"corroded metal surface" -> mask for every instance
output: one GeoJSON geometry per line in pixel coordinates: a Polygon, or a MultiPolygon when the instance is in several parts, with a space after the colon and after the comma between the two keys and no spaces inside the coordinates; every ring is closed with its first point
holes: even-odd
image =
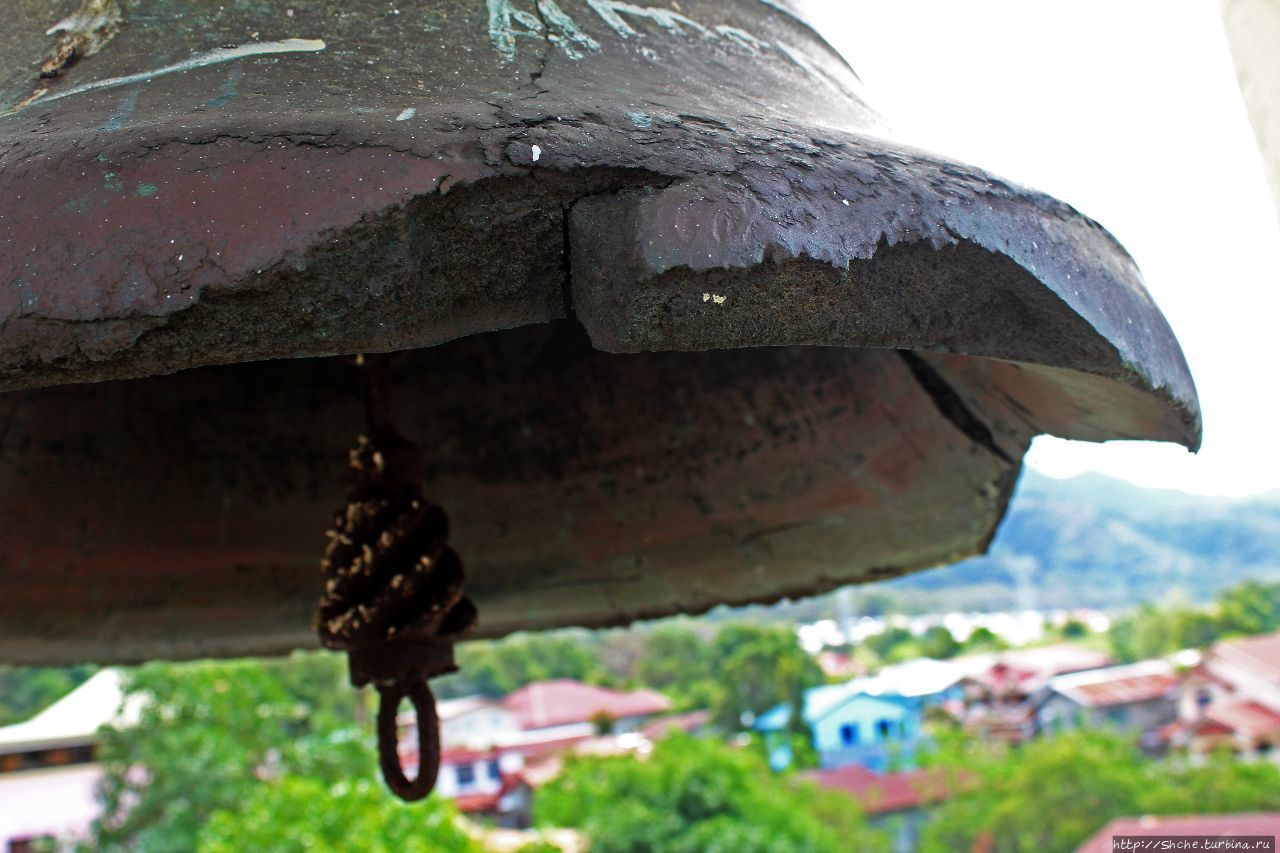
{"type": "Polygon", "coordinates": [[[1199,409],[1186,363],[1127,254],[1105,231],[1061,202],[888,139],[851,70],[783,4],[753,0],[642,5],[603,0],[240,3],[90,0],[17,0],[0,44],[0,382],[0,512],[10,521],[0,548],[0,656],[16,661],[254,653],[306,644],[316,528],[340,486],[345,443],[358,428],[358,407],[336,392],[344,369],[321,356],[415,348],[400,370],[401,425],[430,448],[434,493],[449,505],[487,634],[565,624],[595,624],[810,592],[952,560],[984,547],[998,523],[1029,438],[1040,431],[1094,440],[1136,437],[1199,443],[1199,409]]]}

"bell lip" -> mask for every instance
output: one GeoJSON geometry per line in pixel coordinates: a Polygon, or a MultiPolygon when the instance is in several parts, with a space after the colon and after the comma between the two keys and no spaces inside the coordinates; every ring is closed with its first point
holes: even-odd
{"type": "MultiPolygon", "coordinates": [[[[318,356],[432,346],[462,336],[582,313],[577,301],[553,294],[522,316],[478,321],[432,335],[376,342],[327,337],[322,347],[274,349],[265,342],[230,356],[202,346],[159,364],[129,365],[132,344],[210,294],[253,289],[253,265],[275,270],[372,216],[403,209],[417,198],[513,182],[512,198],[518,198],[521,180],[568,183],[610,169],[631,166],[628,180],[587,186],[564,204],[566,219],[583,209],[582,201],[608,194],[647,193],[639,206],[633,274],[638,284],[677,269],[695,276],[807,258],[837,268],[874,257],[881,248],[921,242],[935,249],[968,242],[1013,260],[1093,327],[1116,352],[1116,361],[1107,367],[1041,362],[1127,383],[1177,409],[1187,431],[1178,441],[1195,450],[1201,438],[1199,403],[1189,369],[1172,332],[1144,286],[1135,262],[1109,232],[1065,203],[966,165],[870,134],[796,127],[796,134],[812,140],[815,164],[782,176],[746,165],[726,172],[693,172],[658,163],[652,172],[634,170],[635,163],[595,161],[580,139],[566,139],[574,120],[524,130],[500,144],[501,157],[480,155],[474,138],[409,141],[393,119],[352,123],[349,116],[308,116],[306,134],[284,122],[273,130],[241,131],[211,116],[131,160],[129,181],[142,189],[173,167],[166,148],[180,157],[227,138],[252,148],[243,161],[264,160],[274,148],[286,157],[320,151],[343,162],[373,152],[410,172],[402,188],[357,199],[334,219],[294,234],[294,243],[239,270],[208,269],[204,288],[186,292],[184,306],[160,297],[112,314],[43,317],[23,312],[17,297],[0,326],[0,390],[20,390],[48,385],[152,375],[202,366],[294,356],[318,356]],[[731,228],[698,230],[679,218],[692,205],[703,205],[708,223],[728,210],[731,228]],[[50,325],[62,352],[42,353],[29,326],[50,325]]],[[[55,192],[13,203],[5,192],[11,220],[38,236],[40,222],[57,222],[61,200],[55,192]]],[[[136,149],[139,140],[163,136],[171,121],[133,130],[98,151],[136,149]]],[[[65,132],[45,137],[46,158],[73,157],[84,134],[65,132]]],[[[938,340],[890,346],[1020,360],[1003,352],[970,352],[960,337],[955,347],[938,340]]],[[[775,340],[763,345],[869,345],[857,340],[775,340]]],[[[576,288],[584,267],[567,263],[562,288],[576,288]]],[[[167,245],[143,246],[154,266],[166,261],[167,245]]],[[[175,208],[194,230],[206,214],[175,208]]],[[[8,265],[11,280],[21,280],[21,258],[16,251],[8,265]]],[[[0,179],[8,191],[17,180],[8,171],[0,179]]],[[[297,163],[299,173],[313,161],[297,163]]]]}

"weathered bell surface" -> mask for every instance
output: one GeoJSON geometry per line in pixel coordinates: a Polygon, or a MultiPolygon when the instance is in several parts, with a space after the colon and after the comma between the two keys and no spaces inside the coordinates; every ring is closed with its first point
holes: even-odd
{"type": "Polygon", "coordinates": [[[0,659],[31,662],[260,653],[310,645],[321,531],[342,494],[346,450],[363,425],[358,374],[336,354],[413,350],[393,367],[398,425],[426,451],[432,498],[447,507],[484,634],[575,624],[593,625],[804,594],[951,561],[984,548],[1001,517],[1030,439],[1038,432],[1079,439],[1144,438],[1198,445],[1199,407],[1185,360],[1127,253],[1104,230],[1063,203],[890,139],[851,70],[785,3],[774,0],[340,0],[9,0],[0,33],[0,614],[0,659]]]}

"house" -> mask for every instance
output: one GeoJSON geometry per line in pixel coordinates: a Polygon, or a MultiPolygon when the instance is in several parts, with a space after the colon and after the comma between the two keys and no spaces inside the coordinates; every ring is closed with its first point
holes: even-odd
{"type": "Polygon", "coordinates": [[[1050,679],[1061,675],[1109,666],[1114,662],[1106,655],[1083,646],[1070,643],[1059,643],[1049,645],[1005,650],[991,657],[988,665],[965,679],[966,704],[999,705],[1015,705],[1024,701],[1042,689],[1050,679]]]}
{"type": "Polygon", "coordinates": [[[1113,837],[1120,836],[1179,838],[1199,837],[1224,840],[1231,837],[1260,836],[1271,840],[1280,835],[1280,812],[1159,817],[1129,817],[1115,819],[1077,848],[1076,853],[1110,853],[1113,849],[1113,837]]]}
{"type": "Polygon", "coordinates": [[[484,747],[501,741],[519,729],[514,715],[497,699],[476,695],[437,702],[437,711],[440,727],[441,747],[460,746],[484,747]]]}
{"type": "Polygon", "coordinates": [[[611,732],[618,734],[637,731],[651,717],[671,710],[671,702],[663,695],[651,690],[619,691],[567,679],[557,679],[531,683],[511,693],[502,700],[503,707],[512,714],[517,727],[525,732],[563,730],[567,734],[576,728],[594,731],[600,722],[609,720],[611,732]]]}
{"type": "Polygon", "coordinates": [[[1028,701],[1032,696],[1041,695],[1050,680],[1061,675],[1109,666],[1113,661],[1105,655],[1072,643],[1059,643],[1045,646],[1011,649],[986,656],[985,663],[964,680],[963,710],[955,715],[969,733],[984,740],[1017,744],[1034,737],[1037,727],[1034,706],[1028,701]]]}
{"type": "Polygon", "coordinates": [[[881,774],[856,764],[841,767],[807,772],[801,776],[823,788],[848,794],[856,801],[872,827],[889,830],[893,839],[893,850],[906,853],[918,847],[921,827],[926,819],[929,807],[947,798],[951,792],[949,781],[943,772],[936,770],[915,770],[881,774]]]}
{"type": "Polygon", "coordinates": [[[1173,665],[1166,660],[1150,660],[1132,664],[1102,668],[1053,677],[1033,701],[1036,731],[1041,733],[1081,727],[1095,728],[1108,727],[1142,733],[1146,747],[1154,747],[1159,730],[1177,720],[1177,702],[1181,680],[1173,665]]]}
{"type": "MultiPolygon", "coordinates": [[[[842,684],[812,688],[804,693],[803,721],[823,768],[855,764],[881,772],[893,767],[910,765],[921,742],[924,710],[960,700],[967,664],[927,659],[921,659],[883,668],[877,675],[853,679],[842,684]]],[[[791,732],[792,708],[784,704],[773,707],[757,719],[754,727],[764,735],[769,761],[775,771],[785,768],[792,761],[791,732]]]]}
{"type": "Polygon", "coordinates": [[[1203,657],[1199,664],[1184,679],[1178,705],[1179,721],[1162,732],[1169,746],[1186,749],[1195,756],[1223,747],[1243,756],[1277,756],[1276,746],[1280,746],[1280,633],[1217,642],[1203,657]]]}
{"type": "MultiPolygon", "coordinates": [[[[453,800],[461,813],[487,819],[495,825],[515,829],[525,829],[531,825],[532,787],[524,776],[524,758],[518,750],[492,750],[476,751],[462,747],[442,748],[435,794],[453,800]]],[[[411,762],[417,758],[414,754],[408,757],[411,762]]]]}
{"type": "Polygon", "coordinates": [[[1275,747],[1280,744],[1280,714],[1252,699],[1223,699],[1208,706],[1196,718],[1176,723],[1163,731],[1164,739],[1171,747],[1184,748],[1194,755],[1205,755],[1221,748],[1243,756],[1263,757],[1275,754],[1275,747]]]}
{"type": "Polygon", "coordinates": [[[102,810],[95,793],[105,774],[97,758],[98,731],[103,725],[136,717],[137,707],[121,709],[123,693],[120,671],[106,668],[27,721],[0,728],[0,850],[29,850],[34,843],[51,838],[84,838],[102,810]]]}
{"type": "Polygon", "coordinates": [[[1001,742],[1012,745],[1020,744],[1034,737],[1037,730],[1036,710],[1028,703],[1024,701],[1015,704],[1003,703],[989,705],[975,704],[965,709],[958,717],[965,731],[972,736],[985,742],[1001,742]]]}

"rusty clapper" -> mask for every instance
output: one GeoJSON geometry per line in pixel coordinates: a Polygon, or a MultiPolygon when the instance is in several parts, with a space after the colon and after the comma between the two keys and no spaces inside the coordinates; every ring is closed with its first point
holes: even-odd
{"type": "Polygon", "coordinates": [[[362,413],[350,354],[405,352],[394,365],[371,360],[370,374],[395,373],[396,425],[428,454],[431,493],[450,508],[449,540],[467,559],[467,594],[483,614],[477,637],[569,626],[597,626],[810,594],[952,562],[985,549],[1004,514],[1032,437],[1163,440],[1198,447],[1202,421],[1190,369],[1131,257],[1103,227],[1062,202],[893,136],[851,66],[807,23],[799,0],[431,0],[391,9],[381,0],[231,3],[178,0],[6,0],[0,35],[0,563],[0,661],[36,664],[275,654],[313,645],[319,530],[342,490],[341,463],[355,435],[349,507],[339,515],[325,565],[330,588],[317,626],[325,643],[350,652],[354,680],[383,688],[383,748],[393,756],[396,697],[417,698],[423,739],[433,740],[425,677],[449,667],[448,639],[471,621],[440,511],[426,501],[422,458],[391,425],[384,379],[368,383],[371,405],[362,413]]]}
{"type": "Polygon", "coordinates": [[[391,415],[389,364],[392,355],[361,355],[353,359],[364,375],[367,434],[359,437],[349,456],[349,490],[347,506],[335,513],[322,562],[324,593],[313,621],[323,646],[348,652],[351,680],[355,688],[373,684],[380,696],[377,726],[380,766],[389,789],[408,802],[426,797],[433,789],[439,766],[439,733],[435,702],[427,679],[454,671],[453,640],[476,625],[476,608],[463,594],[464,571],[461,559],[447,543],[449,522],[443,510],[424,496],[427,468],[423,452],[394,428],[391,415]],[[403,698],[410,698],[416,713],[418,737],[418,770],[414,779],[406,778],[398,751],[397,713],[403,698]]]}

